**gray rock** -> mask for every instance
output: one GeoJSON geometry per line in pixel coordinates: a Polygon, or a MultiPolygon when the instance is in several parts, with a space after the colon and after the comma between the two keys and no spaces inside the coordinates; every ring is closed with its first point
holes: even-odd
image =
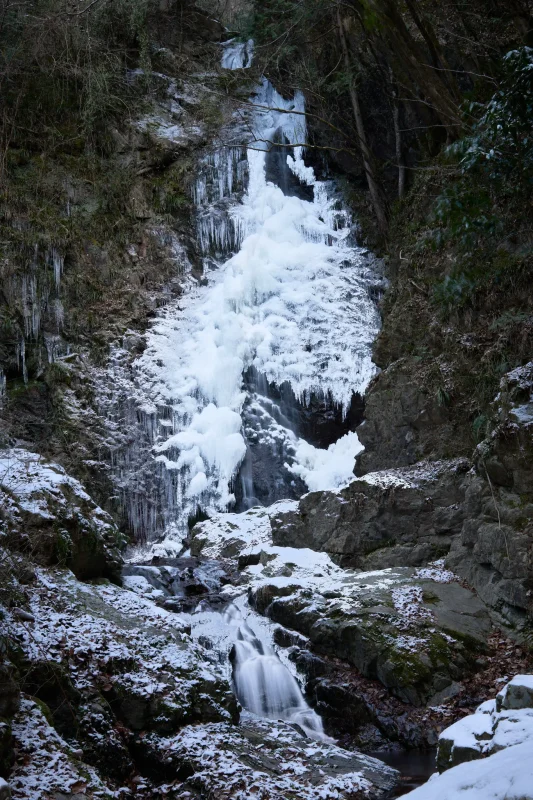
{"type": "Polygon", "coordinates": [[[483,758],[511,746],[533,743],[533,675],[518,675],[513,678],[498,695],[495,700],[487,700],[471,715],[463,718],[441,733],[438,744],[437,765],[441,772],[464,762],[483,758]]]}
{"type": "Polygon", "coordinates": [[[529,675],[517,675],[513,679],[498,696],[496,699],[496,707],[498,711],[503,710],[515,710],[528,708],[533,709],[533,676],[529,675]]]}
{"type": "Polygon", "coordinates": [[[160,764],[172,768],[174,775],[186,772],[190,775],[178,789],[177,797],[184,799],[191,790],[209,798],[267,797],[271,800],[285,800],[290,797],[297,797],[301,800],[318,800],[322,797],[336,796],[341,800],[363,795],[371,800],[386,796],[397,783],[398,773],[378,760],[359,753],[344,750],[329,743],[308,739],[296,728],[280,721],[264,720],[244,714],[238,727],[223,724],[202,725],[184,729],[175,737],[161,741],[157,736],[149,735],[143,740],[146,756],[152,760],[155,768],[160,764]]]}
{"type": "Polygon", "coordinates": [[[404,569],[368,573],[347,573],[342,583],[342,596],[338,597],[335,592],[306,589],[296,585],[280,587],[273,584],[262,585],[252,593],[252,601],[258,611],[267,615],[276,622],[309,638],[315,652],[336,656],[352,664],[366,677],[378,679],[397,697],[405,702],[420,705],[439,693],[442,697],[454,695],[459,680],[475,668],[475,658],[485,650],[490,627],[489,616],[483,604],[473,593],[456,583],[441,583],[427,578],[422,570],[418,579],[413,570],[404,569]]]}
{"type": "Polygon", "coordinates": [[[411,469],[383,471],[353,482],[339,492],[316,492],[305,495],[295,510],[283,511],[271,516],[273,543],[282,546],[304,547],[327,552],[344,566],[372,569],[402,566],[421,566],[448,553],[453,538],[459,535],[464,519],[464,479],[468,464],[463,459],[449,462],[422,463],[411,469]]]}

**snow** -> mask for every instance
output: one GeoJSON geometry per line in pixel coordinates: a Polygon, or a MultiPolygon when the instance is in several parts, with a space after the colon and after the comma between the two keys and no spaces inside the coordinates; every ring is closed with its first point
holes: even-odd
{"type": "MultiPolygon", "coordinates": [[[[30,622],[19,619],[13,611],[7,609],[0,625],[0,632],[17,642],[28,661],[66,663],[74,686],[81,691],[90,687],[97,679],[140,697],[145,697],[150,686],[149,693],[167,705],[186,709],[191,703],[199,681],[221,681],[222,690],[227,689],[225,669],[211,662],[204,649],[187,635],[188,623],[185,618],[157,606],[147,598],[113,585],[92,586],[79,583],[70,572],[37,571],[38,584],[30,593],[29,609],[36,621],[30,622]]],[[[227,717],[228,713],[213,698],[211,702],[220,717],[227,717]]]]}
{"type": "MultiPolygon", "coordinates": [[[[194,766],[195,772],[189,783],[203,796],[232,798],[230,800],[248,800],[253,797],[284,800],[288,797],[297,797],[301,800],[341,800],[371,790],[372,784],[362,773],[373,768],[376,763],[373,759],[360,755],[356,756],[333,745],[305,740],[289,725],[259,720],[244,714],[242,727],[231,728],[223,724],[201,725],[184,729],[177,736],[152,742],[148,736],[148,745],[160,748],[166,763],[181,762],[185,759],[194,766]],[[353,771],[354,762],[358,763],[359,770],[353,771]]],[[[383,773],[391,780],[395,774],[385,766],[383,773]]]]}
{"type": "Polygon", "coordinates": [[[96,529],[105,539],[111,538],[114,530],[111,517],[93,502],[80,482],[68,475],[60,465],[48,462],[39,455],[21,448],[14,448],[7,450],[0,450],[0,497],[6,509],[10,508],[13,516],[22,511],[53,522],[60,515],[76,520],[92,530],[96,529]]]}
{"type": "Polygon", "coordinates": [[[423,580],[431,580],[440,583],[450,583],[457,580],[457,576],[451,571],[445,568],[445,559],[439,559],[434,562],[432,562],[426,567],[417,569],[416,574],[416,578],[423,580]]]}
{"type": "Polygon", "coordinates": [[[400,630],[405,630],[415,622],[425,620],[432,620],[432,613],[422,605],[423,599],[423,589],[419,586],[402,586],[392,590],[392,599],[394,607],[399,614],[401,618],[396,627],[400,630]]]}
{"type": "Polygon", "coordinates": [[[532,691],[533,691],[533,675],[516,675],[509,681],[508,686],[515,686],[524,687],[532,691]]]}
{"type": "MultiPolygon", "coordinates": [[[[457,751],[466,750],[471,758],[489,757],[491,763],[496,752],[509,748],[513,749],[520,745],[527,744],[533,754],[533,694],[523,694],[522,690],[530,691],[533,686],[533,675],[516,675],[505,687],[495,700],[489,700],[479,706],[475,713],[460,720],[442,732],[439,738],[439,744],[444,747],[443,753],[449,756],[449,765],[453,764],[455,756],[464,757],[457,751]],[[509,693],[509,703],[522,702],[522,708],[505,708],[509,693]]],[[[450,771],[455,772],[457,766],[450,771]]]]}
{"type": "Polygon", "coordinates": [[[485,759],[461,764],[439,775],[435,775],[424,785],[404,796],[410,800],[531,800],[533,796],[533,747],[531,741],[507,748],[485,759]]]}
{"type": "Polygon", "coordinates": [[[453,747],[460,748],[470,748],[476,750],[480,753],[487,752],[490,745],[488,740],[492,737],[493,729],[493,722],[490,714],[484,713],[476,713],[460,720],[448,728],[441,734],[440,739],[453,740],[453,747]]]}
{"type": "Polygon", "coordinates": [[[496,717],[494,735],[492,741],[492,750],[496,751],[514,745],[520,744],[528,741],[533,749],[533,708],[528,708],[502,712],[496,717]]]}
{"type": "MultiPolygon", "coordinates": [[[[89,496],[78,481],[69,476],[62,467],[56,464],[49,464],[39,455],[20,448],[14,448],[6,451],[0,451],[0,485],[17,497],[20,507],[26,511],[47,518],[52,519],[54,515],[49,509],[46,497],[39,496],[44,492],[52,495],[54,500],[66,507],[67,502],[60,486],[67,486],[72,488],[81,500],[92,502],[89,496]]],[[[101,515],[105,513],[100,509],[101,515]]]]}
{"type": "MultiPolygon", "coordinates": [[[[93,768],[78,762],[69,746],[48,722],[38,705],[28,698],[22,697],[20,710],[12,723],[12,735],[18,751],[17,763],[9,778],[13,800],[44,800],[67,793],[81,796],[86,794],[88,789],[98,793],[101,798],[115,797],[115,793],[109,790],[100,780],[93,768]]],[[[3,784],[0,777],[0,789],[3,784]]]]}

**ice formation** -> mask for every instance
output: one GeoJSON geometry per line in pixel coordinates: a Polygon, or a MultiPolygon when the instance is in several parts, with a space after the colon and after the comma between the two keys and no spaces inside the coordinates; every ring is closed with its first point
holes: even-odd
{"type": "MultiPolygon", "coordinates": [[[[214,151],[203,160],[193,196],[198,209],[198,237],[203,254],[211,256],[206,285],[192,285],[186,297],[162,314],[148,336],[146,350],[135,364],[136,378],[146,400],[143,411],[159,419],[154,447],[155,455],[167,474],[177,513],[183,523],[199,506],[210,512],[227,509],[234,501],[233,482],[247,451],[243,428],[243,407],[247,396],[242,377],[250,367],[276,387],[287,383],[301,402],[318,395],[347,410],[354,391],[363,392],[374,372],[370,349],[380,321],[368,288],[376,278],[366,254],[351,243],[351,220],[303,160],[306,131],[304,99],[298,91],[292,100],[282,97],[264,77],[252,99],[246,127],[236,121],[242,145],[214,151]],[[285,192],[266,178],[266,159],[273,142],[287,145],[286,164],[292,175],[313,194],[312,202],[285,192]]],[[[313,489],[334,488],[349,482],[359,443],[353,432],[327,451],[318,450],[287,429],[291,447],[289,468],[313,489]]],[[[228,43],[224,48],[222,66],[232,69],[250,66],[251,44],[228,43]]]]}

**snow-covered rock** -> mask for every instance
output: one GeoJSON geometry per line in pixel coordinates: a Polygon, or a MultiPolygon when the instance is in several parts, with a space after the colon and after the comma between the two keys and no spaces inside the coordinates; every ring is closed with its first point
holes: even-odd
{"type": "Polygon", "coordinates": [[[470,761],[490,756],[500,750],[528,743],[533,754],[533,675],[517,675],[509,682],[494,700],[487,701],[480,706],[475,713],[460,720],[443,732],[439,738],[438,757],[438,767],[442,771],[466,761],[470,761]]]}
{"type": "MultiPolygon", "coordinates": [[[[13,721],[13,733],[18,755],[17,763],[10,777],[13,800],[44,800],[67,797],[72,798],[83,797],[89,799],[98,797],[102,800],[110,800],[116,796],[113,790],[103,782],[94,769],[81,761],[74,751],[49,723],[40,706],[28,697],[22,700],[20,712],[13,721]]],[[[11,795],[2,793],[2,781],[0,777],[0,799],[5,800],[11,795]]]]}
{"type": "Polygon", "coordinates": [[[176,771],[186,763],[194,773],[183,784],[175,786],[173,797],[184,798],[191,797],[190,790],[209,800],[248,800],[252,797],[261,800],[286,800],[291,797],[300,800],[353,800],[382,797],[396,785],[397,772],[377,760],[364,755],[343,750],[335,745],[306,739],[299,730],[288,724],[261,719],[245,713],[238,728],[222,724],[201,725],[186,728],[173,738],[146,737],[146,750],[155,754],[162,764],[176,766],[176,771]]]}
{"type": "Polygon", "coordinates": [[[68,566],[82,579],[104,576],[118,579],[122,562],[120,550],[123,541],[111,517],[94,502],[79,481],[67,474],[60,465],[48,462],[37,454],[21,448],[0,451],[0,503],[4,510],[4,517],[0,524],[0,538],[9,531],[11,547],[18,542],[21,550],[32,552],[33,556],[45,564],[57,563],[68,566]]]}
{"type": "Polygon", "coordinates": [[[510,709],[533,709],[533,675],[517,675],[509,682],[499,694],[496,699],[496,706],[498,711],[510,709]]]}
{"type": "Polygon", "coordinates": [[[4,609],[0,632],[18,648],[18,662],[24,666],[26,691],[35,693],[49,705],[52,714],[65,714],[61,709],[66,699],[75,706],[88,728],[87,744],[91,751],[112,748],[113,716],[104,736],[97,737],[81,708],[87,705],[89,717],[91,708],[96,702],[103,722],[109,708],[122,724],[134,731],[153,730],[168,734],[193,721],[235,720],[238,716],[236,702],[223,669],[216,663],[211,663],[205,649],[190,639],[186,623],[180,616],[159,608],[147,599],[113,585],[89,586],[78,582],[72,574],[38,570],[36,584],[27,590],[33,622],[20,619],[11,609],[4,609]]]}
{"type": "Polygon", "coordinates": [[[507,748],[481,761],[460,764],[441,775],[435,775],[424,785],[404,796],[408,800],[533,800],[533,744],[529,741],[522,744],[507,748]]]}
{"type": "Polygon", "coordinates": [[[310,740],[298,726],[247,715],[237,724],[237,705],[228,681],[228,665],[221,664],[217,652],[207,650],[188,635],[188,618],[161,609],[148,598],[113,585],[80,584],[71,573],[37,569],[33,583],[24,589],[28,612],[23,618],[12,609],[2,608],[0,635],[10,641],[24,670],[26,691],[39,697],[37,701],[25,693],[11,724],[17,760],[9,778],[14,800],[57,800],[64,797],[119,798],[133,779],[140,797],[168,796],[182,800],[198,793],[206,800],[248,800],[251,796],[266,800],[283,800],[292,796],[307,800],[350,800],[379,798],[396,784],[396,772],[377,760],[343,750],[330,742],[310,740]]]}
{"type": "Polygon", "coordinates": [[[436,705],[457,692],[459,679],[470,670],[477,655],[485,649],[490,623],[486,610],[471,592],[457,583],[453,574],[439,561],[419,570],[405,567],[359,572],[340,568],[327,553],[311,549],[298,540],[297,546],[282,546],[276,522],[299,506],[297,502],[281,501],[268,508],[254,508],[243,514],[220,514],[195,526],[191,534],[192,553],[234,561],[241,569],[241,582],[250,586],[252,602],[257,610],[283,626],[309,637],[315,651],[345,659],[368,677],[377,678],[401,700],[418,705],[428,700],[436,705]]]}

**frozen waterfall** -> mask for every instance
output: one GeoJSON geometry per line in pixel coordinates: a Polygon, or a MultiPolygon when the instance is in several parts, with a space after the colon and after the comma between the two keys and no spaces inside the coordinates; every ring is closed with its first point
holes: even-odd
{"type": "MultiPolygon", "coordinates": [[[[171,304],[148,333],[146,350],[134,366],[144,396],[150,398],[146,412],[162,419],[155,425],[154,453],[168,477],[178,532],[197,508],[225,511],[234,501],[233,484],[247,451],[242,417],[251,400],[242,380],[251,368],[272,386],[288,386],[301,403],[316,395],[346,410],[354,392],[363,392],[374,372],[370,346],[377,333],[380,319],[368,288],[377,281],[371,261],[353,242],[351,221],[325,183],[316,180],[313,170],[303,162],[306,127],[303,95],[299,92],[291,99],[283,98],[264,77],[252,98],[253,107],[243,128],[241,115],[234,125],[241,145],[216,150],[203,160],[194,193],[198,211],[199,240],[206,258],[206,285],[194,284],[180,301],[179,315],[171,304]],[[293,183],[303,191],[286,192],[266,177],[272,151],[282,149],[281,163],[293,183]],[[247,190],[237,195],[248,174],[247,190]]],[[[350,480],[355,454],[360,448],[355,433],[329,450],[320,450],[300,438],[296,430],[284,429],[288,447],[284,457],[288,471],[312,488],[333,488],[350,480]]],[[[232,69],[248,66],[252,46],[230,43],[224,47],[223,65],[232,69]]]]}

